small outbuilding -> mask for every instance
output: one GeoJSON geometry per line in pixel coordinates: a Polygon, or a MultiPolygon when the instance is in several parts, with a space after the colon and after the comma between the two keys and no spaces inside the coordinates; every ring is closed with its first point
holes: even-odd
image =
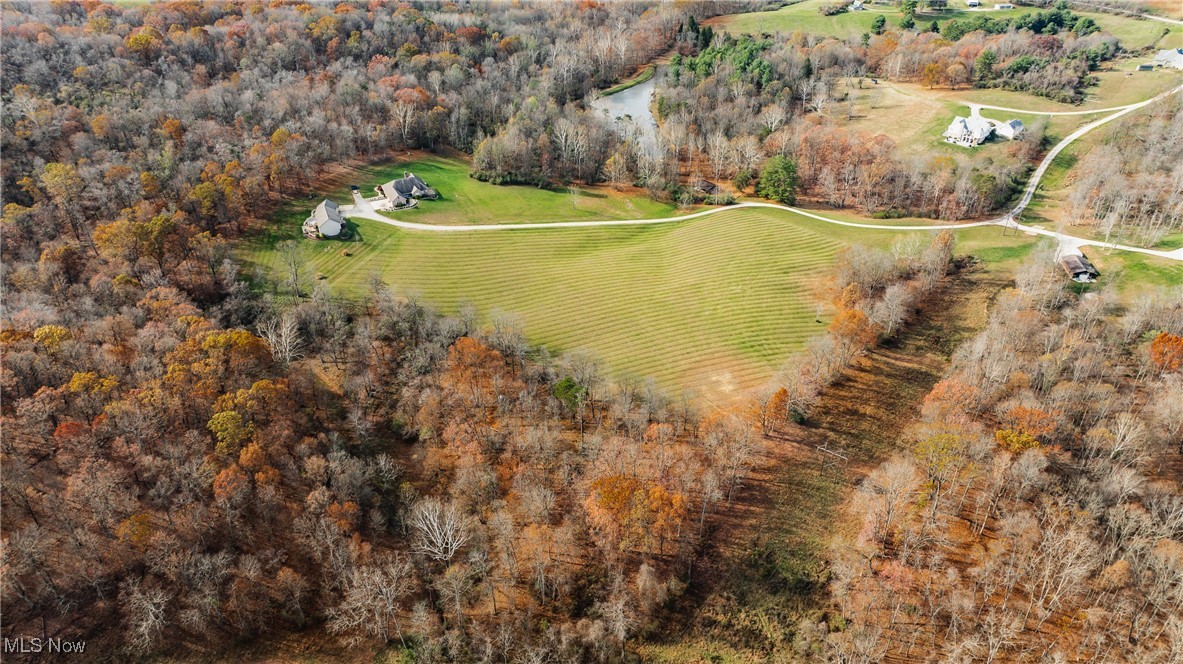
{"type": "Polygon", "coordinates": [[[1060,264],[1073,281],[1079,283],[1093,283],[1099,275],[1099,273],[1082,252],[1062,255],[1059,260],[1060,264]]]}
{"type": "Polygon", "coordinates": [[[339,205],[331,200],[325,199],[316,207],[305,221],[302,227],[305,235],[311,237],[337,237],[345,226],[345,221],[340,211],[339,205]]]}
{"type": "Polygon", "coordinates": [[[1024,124],[1019,120],[1014,119],[1004,123],[998,123],[995,127],[995,133],[1001,137],[1011,140],[1015,140],[1020,137],[1024,130],[1024,124]]]}
{"type": "Polygon", "coordinates": [[[713,195],[719,192],[719,187],[714,183],[700,178],[693,183],[693,187],[695,191],[708,195],[713,195]]]}
{"type": "Polygon", "coordinates": [[[1011,3],[999,3],[994,5],[996,10],[1013,9],[1015,8],[1015,5],[1011,3]]]}

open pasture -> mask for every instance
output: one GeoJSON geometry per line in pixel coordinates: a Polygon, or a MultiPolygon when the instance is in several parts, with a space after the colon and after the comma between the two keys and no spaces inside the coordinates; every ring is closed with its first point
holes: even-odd
{"type": "MultiPolygon", "coordinates": [[[[850,11],[831,16],[823,16],[819,10],[823,4],[832,4],[832,0],[805,0],[773,11],[742,13],[723,16],[707,20],[706,24],[733,34],[789,33],[799,31],[836,37],[841,39],[856,38],[872,31],[871,25],[877,15],[884,15],[889,29],[896,28],[903,15],[897,5],[867,3],[864,11],[850,11]]],[[[1183,46],[1183,26],[1119,15],[1084,11],[1074,8],[1074,13],[1092,18],[1105,30],[1117,37],[1125,48],[1132,51],[1148,47],[1155,43],[1162,48],[1183,46]],[[1162,37],[1164,29],[1169,33],[1162,37]]],[[[922,8],[915,15],[917,26],[925,27],[934,20],[941,24],[951,20],[963,20],[984,14],[994,18],[1017,16],[1038,10],[1032,7],[1019,7],[1007,10],[994,10],[992,1],[983,2],[984,8],[973,10],[966,7],[963,0],[951,0],[949,8],[935,11],[922,8]]]]}

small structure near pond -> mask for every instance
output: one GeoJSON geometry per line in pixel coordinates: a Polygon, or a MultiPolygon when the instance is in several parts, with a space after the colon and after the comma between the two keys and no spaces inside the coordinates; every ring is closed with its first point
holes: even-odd
{"type": "Polygon", "coordinates": [[[312,238],[325,237],[335,237],[339,235],[345,226],[345,221],[340,211],[339,205],[331,200],[325,199],[315,208],[303,224],[302,228],[305,236],[312,238]]]}

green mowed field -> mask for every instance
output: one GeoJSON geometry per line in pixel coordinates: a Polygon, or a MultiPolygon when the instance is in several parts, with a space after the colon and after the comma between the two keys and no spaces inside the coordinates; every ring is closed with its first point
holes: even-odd
{"type": "MultiPolygon", "coordinates": [[[[871,32],[871,24],[879,14],[887,19],[888,28],[896,28],[903,15],[897,6],[891,5],[868,4],[865,11],[847,12],[832,16],[823,16],[818,9],[832,0],[807,0],[786,6],[774,11],[736,14],[708,20],[708,24],[734,34],[747,33],[757,34],[800,31],[844,38],[858,37],[865,32],[871,32]]],[[[1102,28],[1115,36],[1129,51],[1147,47],[1154,43],[1166,28],[1169,34],[1158,43],[1161,48],[1183,45],[1174,43],[1183,40],[1183,26],[1122,16],[1073,10],[1078,15],[1092,17],[1102,28]]],[[[1029,7],[1020,7],[1009,10],[996,10],[992,9],[968,11],[963,2],[954,0],[949,9],[942,11],[918,11],[915,18],[918,27],[926,27],[933,20],[943,23],[949,20],[963,20],[984,14],[992,18],[1011,17],[1037,10],[1029,7]]],[[[992,7],[992,2],[985,5],[992,7]]]]}
{"type": "MultiPolygon", "coordinates": [[[[500,312],[518,317],[530,341],[557,353],[583,348],[603,359],[614,376],[651,377],[671,392],[688,388],[718,404],[763,384],[783,361],[826,327],[816,320],[815,286],[827,276],[837,251],[851,242],[887,246],[902,233],[835,226],[783,211],[738,209],[686,222],[641,226],[442,233],[407,231],[368,220],[356,220],[354,242],[300,240],[311,284],[326,284],[336,295],[358,300],[366,294],[372,275],[448,314],[471,302],[486,318],[500,312]]],[[[279,240],[297,237],[305,202],[278,213],[270,229],[243,247],[240,257],[265,286],[283,296],[281,263],[274,247],[279,240]]],[[[1012,264],[1031,240],[1003,236],[997,227],[959,230],[960,251],[1002,251],[996,258],[1012,264]]]]}
{"type": "MultiPolygon", "coordinates": [[[[470,301],[486,316],[499,312],[518,316],[529,339],[556,353],[585,347],[604,360],[615,374],[654,378],[666,389],[701,385],[704,393],[748,389],[765,380],[779,364],[825,326],[816,322],[810,282],[826,271],[843,243],[804,224],[761,212],[737,211],[690,222],[649,226],[461,233],[410,232],[367,220],[358,220],[359,242],[306,241],[305,251],[310,274],[320,273],[336,295],[362,297],[372,274],[447,313],[470,301]]],[[[279,279],[279,256],[262,242],[244,258],[271,280],[279,279]]]]}
{"type": "MultiPolygon", "coordinates": [[[[565,188],[545,189],[529,186],[495,185],[469,177],[470,164],[461,158],[437,156],[417,156],[413,159],[369,166],[358,169],[354,182],[366,197],[375,196],[374,187],[411,171],[421,177],[441,195],[439,200],[423,200],[414,208],[386,213],[393,218],[413,222],[439,224],[513,223],[668,217],[678,214],[674,205],[654,201],[643,195],[614,192],[607,187],[577,188],[579,194],[574,196],[565,188]]],[[[347,187],[327,194],[342,204],[352,200],[347,187]]]]}

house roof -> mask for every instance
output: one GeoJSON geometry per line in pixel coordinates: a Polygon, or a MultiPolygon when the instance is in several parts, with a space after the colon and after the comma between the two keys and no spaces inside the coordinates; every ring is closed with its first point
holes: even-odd
{"type": "Polygon", "coordinates": [[[394,184],[395,180],[381,185],[377,188],[387,199],[397,204],[401,205],[406,203],[406,197],[397,190],[394,184]]]}
{"type": "Polygon", "coordinates": [[[979,116],[972,116],[970,117],[956,117],[950,125],[943,135],[948,137],[961,139],[967,137],[972,139],[976,142],[980,142],[986,139],[994,129],[989,121],[979,116]]]}
{"type": "Polygon", "coordinates": [[[1087,275],[1091,277],[1097,277],[1099,273],[1083,254],[1071,254],[1060,257],[1060,263],[1068,274],[1074,277],[1081,275],[1087,275]]]}
{"type": "Polygon", "coordinates": [[[714,193],[719,187],[714,183],[701,178],[693,183],[693,187],[698,190],[708,193],[714,193]]]}
{"type": "MultiPolygon", "coordinates": [[[[430,189],[424,180],[412,173],[405,173],[404,177],[393,180],[381,186],[385,194],[388,186],[403,197],[412,197],[417,188],[421,192],[427,193],[430,189]]],[[[389,193],[386,197],[390,198],[389,193]]]]}
{"type": "Polygon", "coordinates": [[[1183,48],[1167,49],[1158,51],[1154,58],[1155,63],[1168,64],[1178,67],[1183,67],[1183,48]]]}
{"type": "Polygon", "coordinates": [[[306,223],[310,223],[318,228],[318,230],[323,229],[326,224],[333,223],[339,225],[343,225],[344,221],[339,209],[339,205],[331,200],[325,199],[319,204],[315,208],[306,223]]]}

